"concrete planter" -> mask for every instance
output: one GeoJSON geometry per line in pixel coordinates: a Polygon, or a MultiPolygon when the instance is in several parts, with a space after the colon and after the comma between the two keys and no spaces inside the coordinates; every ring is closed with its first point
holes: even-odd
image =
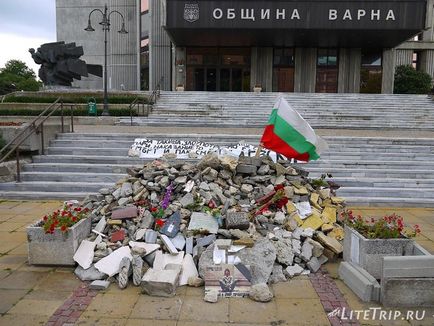
{"type": "Polygon", "coordinates": [[[355,230],[345,225],[345,232],[343,257],[345,261],[350,262],[363,268],[376,279],[381,279],[382,273],[382,259],[386,256],[403,256],[412,255],[414,248],[414,241],[411,239],[368,239],[355,230]]]}
{"type": "Polygon", "coordinates": [[[70,228],[67,233],[62,233],[59,229],[55,229],[54,234],[46,234],[42,226],[43,221],[41,220],[27,227],[28,249],[28,260],[30,265],[64,265],[71,266],[75,265],[75,261],[73,260],[73,256],[80,244],[82,240],[86,239],[91,230],[91,218],[86,218],[81,220],[70,228]]]}

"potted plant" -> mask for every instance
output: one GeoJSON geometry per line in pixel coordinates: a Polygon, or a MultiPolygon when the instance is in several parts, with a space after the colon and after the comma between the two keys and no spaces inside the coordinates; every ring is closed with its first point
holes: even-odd
{"type": "Polygon", "coordinates": [[[73,204],[65,204],[63,208],[45,216],[40,220],[33,224],[27,227],[28,249],[28,258],[29,264],[38,265],[75,265],[73,257],[81,242],[89,235],[91,228],[91,218],[88,217],[88,209],[74,206],[73,204]]]}
{"type": "Polygon", "coordinates": [[[349,261],[362,267],[377,279],[381,279],[382,269],[382,258],[386,256],[399,256],[412,255],[414,248],[414,244],[413,237],[420,233],[420,229],[418,225],[411,227],[405,227],[403,218],[395,214],[385,216],[379,219],[371,218],[366,219],[361,216],[354,216],[351,210],[347,210],[341,213],[341,220],[345,225],[345,232],[343,257],[345,261],[349,261]]]}
{"type": "Polygon", "coordinates": [[[260,84],[256,84],[253,88],[253,90],[255,93],[259,93],[262,92],[262,86],[260,84]]]}
{"type": "Polygon", "coordinates": [[[184,91],[185,89],[184,90],[184,85],[182,84],[178,84],[176,88],[176,91],[184,91]]]}

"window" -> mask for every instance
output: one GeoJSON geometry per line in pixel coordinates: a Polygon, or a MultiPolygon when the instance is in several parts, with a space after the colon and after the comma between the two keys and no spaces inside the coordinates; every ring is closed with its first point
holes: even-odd
{"type": "Polygon", "coordinates": [[[360,82],[360,93],[381,93],[382,77],[382,50],[363,50],[362,53],[361,63],[360,82]]]}
{"type": "Polygon", "coordinates": [[[316,87],[316,92],[321,93],[337,93],[338,81],[338,53],[337,49],[318,49],[317,62],[316,87]]]}
{"type": "Polygon", "coordinates": [[[275,48],[273,58],[273,91],[284,92],[294,92],[294,75],[295,57],[293,48],[275,48]]]}
{"type": "Polygon", "coordinates": [[[141,13],[147,13],[149,10],[149,0],[141,0],[141,13]]]}

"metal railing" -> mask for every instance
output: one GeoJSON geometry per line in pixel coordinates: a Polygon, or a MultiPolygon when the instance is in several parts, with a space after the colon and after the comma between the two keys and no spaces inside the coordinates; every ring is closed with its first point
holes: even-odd
{"type": "Polygon", "coordinates": [[[135,98],[129,107],[130,115],[130,124],[132,127],[133,123],[133,111],[137,106],[137,115],[140,116],[140,108],[142,108],[142,116],[146,116],[147,117],[152,109],[152,107],[156,102],[160,96],[161,91],[161,87],[165,77],[161,77],[160,80],[152,92],[147,99],[147,100],[144,98],[139,96],[135,98]],[[146,108],[146,113],[145,110],[145,106],[146,108]]]}
{"type": "MultiPolygon", "coordinates": [[[[60,109],[61,129],[62,133],[65,133],[64,114],[64,106],[62,98],[59,97],[34,119],[30,122],[28,126],[23,129],[10,141],[0,150],[0,163],[4,162],[13,152],[16,152],[16,160],[17,174],[16,181],[21,183],[20,168],[20,147],[32,134],[40,134],[40,154],[43,155],[45,151],[44,136],[44,122],[60,109]]],[[[71,132],[74,132],[74,112],[73,105],[70,105],[71,132]]]]}

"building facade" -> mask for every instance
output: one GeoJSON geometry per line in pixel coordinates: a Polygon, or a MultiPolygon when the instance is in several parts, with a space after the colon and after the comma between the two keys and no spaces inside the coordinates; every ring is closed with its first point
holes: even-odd
{"type": "MultiPolygon", "coordinates": [[[[128,12],[129,39],[126,40],[112,32],[110,57],[112,57],[109,72],[110,88],[119,88],[119,84],[127,85],[126,89],[154,89],[158,83],[165,90],[181,89],[195,91],[250,91],[256,90],[286,92],[393,93],[395,67],[406,63],[434,76],[434,43],[433,20],[434,0],[396,0],[374,1],[348,0],[300,0],[284,1],[244,0],[231,1],[189,0],[109,0],[109,5],[128,12]]],[[[78,12],[88,11],[92,5],[101,7],[105,1],[93,0],[80,5],[80,1],[57,0],[58,40],[75,41],[85,47],[85,59],[91,59],[90,63],[101,62],[101,48],[93,46],[103,38],[94,34],[92,41],[86,32],[77,29],[78,13],[73,26],[65,27],[61,21],[71,10],[78,12]]],[[[102,85],[100,80],[80,82],[82,87],[102,85]]],[[[87,16],[81,25],[86,26],[87,16]]]]}

